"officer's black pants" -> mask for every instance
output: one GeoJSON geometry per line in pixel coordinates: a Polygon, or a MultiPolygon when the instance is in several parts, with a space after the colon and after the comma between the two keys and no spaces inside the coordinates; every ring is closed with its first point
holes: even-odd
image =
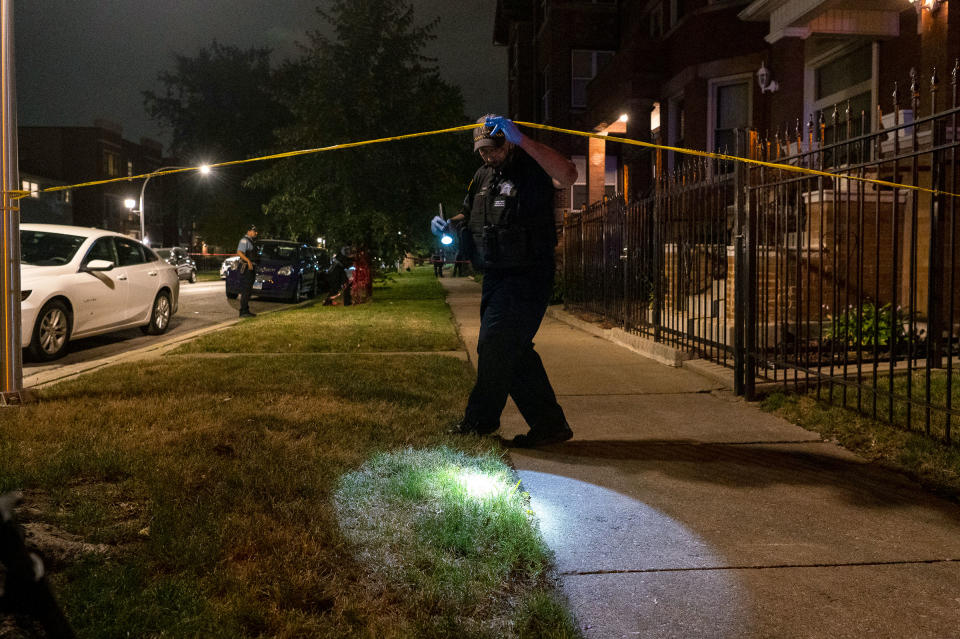
{"type": "Polygon", "coordinates": [[[240,277],[241,283],[239,295],[240,308],[239,310],[240,314],[249,312],[249,303],[255,278],[255,271],[252,269],[246,268],[240,277]]]}
{"type": "Polygon", "coordinates": [[[565,418],[532,340],[538,330],[552,293],[554,264],[546,263],[521,272],[485,271],[483,278],[481,305],[481,323],[478,346],[478,377],[466,407],[465,420],[483,434],[499,429],[500,417],[509,393],[531,429],[549,432],[565,424],[565,418]]]}

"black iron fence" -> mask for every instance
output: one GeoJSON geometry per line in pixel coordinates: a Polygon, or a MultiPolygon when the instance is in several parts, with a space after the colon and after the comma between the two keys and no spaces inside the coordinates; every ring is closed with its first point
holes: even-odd
{"type": "Polygon", "coordinates": [[[607,199],[565,219],[563,236],[564,292],[566,304],[598,316],[623,328],[681,348],[691,349],[726,364],[733,350],[727,336],[733,316],[727,304],[729,245],[734,221],[734,180],[729,172],[710,174],[705,162],[694,162],[669,178],[663,178],[655,196],[626,204],[622,198],[607,199]]]}
{"type": "Polygon", "coordinates": [[[958,72],[955,68],[949,92],[941,91],[935,75],[923,100],[915,74],[906,101],[895,90],[889,112],[851,113],[848,105],[765,139],[750,131],[741,135],[739,155],[830,173],[827,177],[739,163],[731,167],[688,161],[680,172],[658,178],[653,196],[631,202],[611,198],[565,218],[563,228],[563,275],[567,307],[594,314],[607,322],[732,367],[737,392],[753,397],[757,383],[775,383],[789,389],[809,389],[822,399],[862,411],[870,416],[948,441],[958,410],[953,368],[960,341],[957,243],[958,139],[958,72]]]}

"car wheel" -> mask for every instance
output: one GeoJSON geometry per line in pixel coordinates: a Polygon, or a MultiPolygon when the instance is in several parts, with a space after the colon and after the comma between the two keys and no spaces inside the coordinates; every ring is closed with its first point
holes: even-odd
{"type": "Polygon", "coordinates": [[[144,333],[152,335],[158,335],[164,333],[168,329],[172,311],[170,296],[166,291],[161,291],[156,297],[154,301],[149,324],[140,328],[144,333]]]}
{"type": "Polygon", "coordinates": [[[190,283],[196,283],[197,279],[197,275],[195,271],[192,270],[189,275],[188,279],[190,283]]]}
{"type": "Polygon", "coordinates": [[[34,327],[31,341],[28,347],[29,354],[35,359],[41,361],[49,361],[61,357],[65,354],[70,335],[70,316],[66,304],[59,300],[51,300],[41,310],[34,327]]]}

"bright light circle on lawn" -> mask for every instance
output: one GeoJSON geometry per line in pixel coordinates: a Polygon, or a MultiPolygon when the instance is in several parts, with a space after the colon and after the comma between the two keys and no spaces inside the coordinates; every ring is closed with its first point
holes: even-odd
{"type": "Polygon", "coordinates": [[[481,499],[502,491],[504,487],[503,483],[495,478],[487,474],[474,471],[465,470],[461,474],[460,479],[470,496],[476,498],[481,499]]]}

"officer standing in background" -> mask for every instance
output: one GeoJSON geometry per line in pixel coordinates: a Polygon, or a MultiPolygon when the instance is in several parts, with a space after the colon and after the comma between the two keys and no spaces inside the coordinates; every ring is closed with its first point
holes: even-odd
{"type": "Polygon", "coordinates": [[[445,259],[444,252],[442,246],[437,245],[432,253],[431,260],[433,264],[435,277],[443,277],[443,270],[445,259]]]}
{"type": "Polygon", "coordinates": [[[241,286],[239,296],[240,305],[239,314],[240,318],[257,316],[249,310],[249,303],[255,278],[255,268],[258,258],[258,254],[255,242],[258,232],[256,226],[251,225],[244,236],[240,240],[237,249],[237,255],[242,259],[239,266],[241,274],[241,286]]]}
{"type": "Polygon", "coordinates": [[[348,306],[352,305],[351,287],[352,284],[348,275],[347,270],[350,265],[352,251],[349,246],[344,246],[339,253],[335,255],[326,273],[329,290],[329,294],[323,305],[333,305],[336,298],[342,296],[342,306],[348,306]]]}
{"type": "Polygon", "coordinates": [[[480,118],[474,133],[474,147],[484,162],[472,179],[460,214],[446,221],[438,215],[430,222],[433,233],[451,232],[463,221],[462,248],[477,269],[483,272],[477,380],[469,398],[464,417],[453,430],[461,434],[486,434],[496,432],[509,393],[531,430],[507,442],[512,446],[529,448],[566,441],[573,436],[533,342],[552,294],[555,267],[554,255],[557,242],[553,206],[556,189],[569,187],[577,179],[577,167],[561,153],[522,134],[511,120],[493,115],[480,118]]]}

